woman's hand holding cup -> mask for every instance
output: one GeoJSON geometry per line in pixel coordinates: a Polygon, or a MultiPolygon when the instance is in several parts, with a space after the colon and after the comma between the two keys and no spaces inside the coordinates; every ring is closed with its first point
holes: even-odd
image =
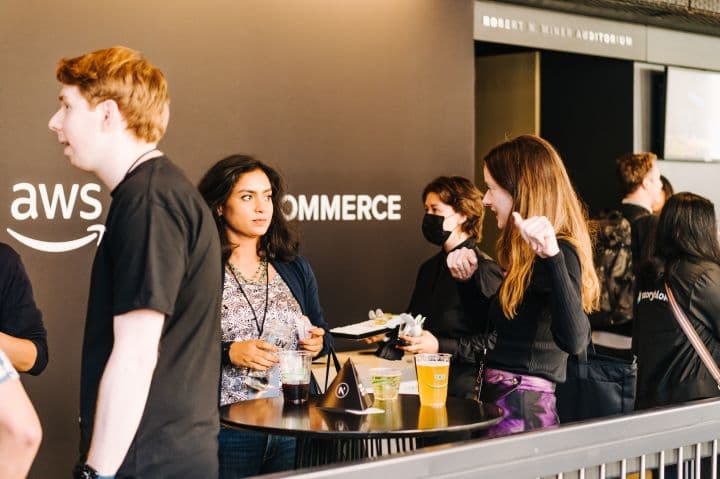
{"type": "Polygon", "coordinates": [[[318,327],[313,327],[308,330],[309,334],[309,337],[299,340],[299,344],[302,349],[311,352],[314,356],[320,353],[322,349],[323,345],[323,337],[325,333],[325,329],[318,327]]]}
{"type": "Polygon", "coordinates": [[[237,367],[243,367],[260,371],[266,371],[279,362],[278,358],[274,353],[278,351],[277,347],[263,340],[257,339],[250,339],[252,340],[236,341],[230,346],[229,355],[230,359],[233,365],[237,367]]]}

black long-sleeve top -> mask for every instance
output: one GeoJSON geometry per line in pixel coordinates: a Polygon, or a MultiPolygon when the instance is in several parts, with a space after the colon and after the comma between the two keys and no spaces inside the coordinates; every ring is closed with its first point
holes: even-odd
{"type": "Polygon", "coordinates": [[[34,375],[40,374],[46,367],[48,360],[48,353],[46,331],[42,321],[42,314],[35,304],[31,284],[19,255],[8,245],[0,243],[0,332],[19,338],[29,340],[34,344],[37,351],[36,361],[28,373],[34,375]]]}
{"type": "MultiPolygon", "coordinates": [[[[472,392],[477,372],[474,355],[487,344],[485,333],[487,329],[487,314],[490,298],[495,294],[502,280],[501,268],[488,255],[478,254],[478,268],[472,279],[463,282],[453,279],[446,264],[447,253],[441,251],[421,265],[407,311],[412,315],[421,314],[427,318],[424,327],[438,339],[439,352],[453,354],[452,365],[450,369],[449,394],[462,397],[472,392]]],[[[475,249],[475,243],[470,239],[455,247],[475,249]]]]}
{"type": "Polygon", "coordinates": [[[590,324],[582,305],[581,292],[581,269],[578,257],[573,247],[567,241],[559,241],[560,253],[547,259],[536,257],[529,285],[521,302],[518,306],[516,316],[511,319],[505,318],[496,295],[490,305],[488,315],[497,333],[495,348],[488,353],[487,366],[493,368],[541,377],[556,382],[564,382],[566,377],[566,365],[568,354],[578,354],[588,346],[590,334],[590,324]]]}

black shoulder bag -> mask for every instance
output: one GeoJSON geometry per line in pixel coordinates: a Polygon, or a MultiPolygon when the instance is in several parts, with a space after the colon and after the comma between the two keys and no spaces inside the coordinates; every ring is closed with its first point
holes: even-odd
{"type": "Polygon", "coordinates": [[[331,359],[337,374],[341,367],[338,359],[333,347],[330,347],[328,352],[326,356],[326,371],[324,385],[323,389],[321,387],[314,374],[315,373],[311,373],[310,382],[310,394],[313,396],[318,396],[323,394],[327,390],[329,374],[331,359]]]}
{"type": "Polygon", "coordinates": [[[595,346],[591,343],[587,349],[577,356],[569,355],[567,362],[566,381],[556,385],[557,410],[561,423],[598,418],[606,416],[629,413],[634,410],[637,376],[637,359],[630,351],[630,358],[625,358],[601,354],[595,351],[595,346]]]}

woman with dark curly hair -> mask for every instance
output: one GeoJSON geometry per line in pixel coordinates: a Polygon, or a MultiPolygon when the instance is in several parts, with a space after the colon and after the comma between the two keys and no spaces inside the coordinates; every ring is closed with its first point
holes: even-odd
{"type": "MultiPolygon", "coordinates": [[[[280,391],[277,350],[304,349],[318,356],[325,353],[332,343],[320,305],[315,277],[308,262],[298,254],[298,242],[283,216],[280,206],[284,191],[282,179],[274,169],[248,156],[233,155],[215,164],[200,181],[199,190],[213,213],[221,240],[224,271],[221,318],[223,349],[220,406],[254,398],[278,396],[280,391]]],[[[221,428],[219,439],[220,451],[220,478],[245,477],[291,469],[294,464],[295,439],[287,437],[221,428]]]]}
{"type": "Polygon", "coordinates": [[[497,263],[476,247],[481,240],[484,211],[482,203],[482,194],[470,180],[457,176],[442,176],[435,179],[424,188],[422,198],[426,212],[422,224],[422,232],[427,241],[439,247],[440,251],[421,265],[407,311],[414,315],[420,314],[426,317],[425,328],[420,337],[400,336],[407,345],[400,348],[413,353],[449,353],[453,355],[447,394],[460,397],[473,397],[477,374],[476,356],[487,344],[487,311],[490,297],[495,293],[502,279],[502,273],[497,263]]]}

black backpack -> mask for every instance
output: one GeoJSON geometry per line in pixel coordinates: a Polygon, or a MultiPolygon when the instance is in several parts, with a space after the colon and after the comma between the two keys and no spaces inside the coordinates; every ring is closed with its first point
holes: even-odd
{"type": "Polygon", "coordinates": [[[631,243],[632,237],[630,223],[618,210],[602,213],[597,219],[593,220],[596,235],[594,257],[596,272],[599,280],[601,293],[599,311],[590,316],[591,325],[594,330],[630,322],[633,316],[633,303],[634,279],[631,243]]]}

